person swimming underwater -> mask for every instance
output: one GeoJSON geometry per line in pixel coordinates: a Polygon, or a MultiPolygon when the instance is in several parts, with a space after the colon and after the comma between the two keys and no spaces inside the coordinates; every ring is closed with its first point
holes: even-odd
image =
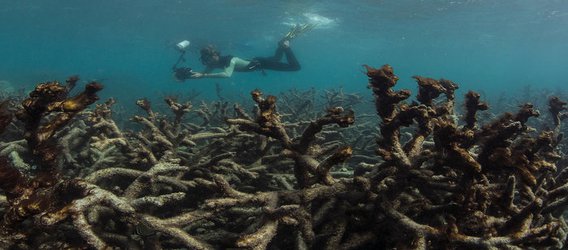
{"type": "Polygon", "coordinates": [[[290,47],[290,40],[302,33],[312,29],[316,25],[309,24],[307,25],[297,25],[293,27],[291,31],[279,41],[275,54],[271,57],[256,57],[250,60],[240,58],[235,56],[227,55],[223,56],[214,46],[210,45],[206,46],[200,50],[200,62],[207,67],[201,72],[192,71],[191,69],[187,70],[182,69],[174,74],[175,78],[180,81],[187,79],[214,78],[228,78],[232,76],[234,72],[250,72],[259,70],[264,73],[265,70],[286,71],[299,71],[301,66],[295,55],[290,47]],[[285,54],[286,62],[280,61],[285,54]],[[223,69],[219,72],[213,72],[217,69],[223,69]]]}

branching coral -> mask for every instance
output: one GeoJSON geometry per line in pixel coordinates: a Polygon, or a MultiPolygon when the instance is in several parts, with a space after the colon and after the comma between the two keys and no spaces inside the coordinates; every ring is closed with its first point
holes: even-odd
{"type": "Polygon", "coordinates": [[[175,158],[180,158],[184,163],[193,161],[186,151],[197,146],[197,142],[230,136],[230,132],[223,129],[219,129],[215,132],[211,131],[203,131],[203,128],[199,126],[191,126],[186,123],[181,123],[185,115],[191,112],[192,106],[189,102],[181,104],[170,98],[166,98],[165,101],[175,117],[173,121],[168,120],[166,117],[154,112],[149,101],[143,99],[136,102],[143,110],[147,112],[147,116],[133,116],[133,121],[142,125],[145,129],[131,135],[136,139],[134,145],[130,148],[133,159],[143,159],[146,165],[152,165],[157,163],[163,156],[171,156],[175,158]]]}
{"type": "Polygon", "coordinates": [[[296,179],[300,187],[306,187],[312,184],[315,180],[311,180],[310,174],[319,176],[318,178],[329,184],[333,182],[331,177],[328,173],[331,166],[345,160],[352,154],[352,150],[349,146],[339,150],[332,156],[321,163],[309,155],[308,151],[315,139],[315,135],[321,131],[324,125],[335,124],[341,127],[346,127],[354,123],[354,113],[351,111],[344,111],[342,107],[337,107],[329,109],[326,115],[309,124],[299,138],[291,139],[288,135],[280,120],[280,116],[276,110],[276,96],[269,96],[265,99],[259,89],[250,93],[252,97],[259,107],[259,112],[255,121],[243,119],[228,119],[229,124],[238,124],[242,130],[250,131],[276,139],[280,142],[284,150],[282,154],[295,160],[296,165],[294,166],[296,179]]]}
{"type": "Polygon", "coordinates": [[[30,97],[24,100],[20,109],[17,114],[18,119],[24,123],[26,131],[25,138],[37,164],[39,168],[35,176],[31,177],[22,174],[20,170],[9,165],[7,161],[2,161],[1,181],[3,184],[2,189],[6,192],[9,205],[5,214],[2,224],[2,233],[5,234],[14,228],[19,223],[33,216],[38,216],[60,208],[66,206],[69,201],[67,196],[74,197],[79,191],[72,188],[74,180],[62,180],[58,178],[57,163],[57,157],[58,150],[56,144],[52,140],[54,134],[70,122],[76,114],[98,99],[96,93],[103,87],[97,83],[88,83],[83,92],[73,97],[68,98],[68,93],[75,85],[79,78],[73,77],[67,80],[67,85],[63,86],[57,82],[51,82],[40,84],[30,93],[30,97]]]}
{"type": "Polygon", "coordinates": [[[42,164],[41,171],[51,172],[56,166],[56,154],[54,142],[50,140],[58,129],[62,128],[79,112],[98,99],[96,92],[102,89],[101,85],[94,82],[87,84],[83,92],[69,99],[68,94],[78,81],[78,77],[72,77],[67,80],[67,85],[63,86],[58,82],[53,82],[43,83],[37,86],[35,90],[30,93],[30,98],[26,99],[22,102],[22,109],[17,113],[18,119],[24,123],[26,132],[25,137],[32,152],[39,164],[42,164]],[[55,117],[45,122],[41,119],[53,113],[55,117]]]}
{"type": "Polygon", "coordinates": [[[561,120],[568,118],[568,112],[566,112],[567,108],[565,107],[567,103],[561,100],[558,97],[554,96],[549,99],[549,110],[552,116],[555,127],[555,130],[559,129],[560,123],[561,125],[561,120]]]}
{"type": "MultiPolygon", "coordinates": [[[[377,110],[383,121],[381,125],[382,140],[379,144],[379,151],[387,161],[379,169],[380,182],[378,194],[384,197],[380,203],[381,208],[394,223],[410,233],[409,238],[402,237],[397,244],[401,244],[416,248],[425,248],[444,245],[452,247],[462,247],[503,248],[537,246],[547,243],[557,247],[562,246],[566,228],[562,217],[551,217],[548,208],[558,201],[548,196],[549,192],[564,185],[554,181],[556,174],[555,158],[548,157],[555,139],[548,131],[535,138],[531,137],[525,124],[529,118],[540,114],[529,104],[523,105],[517,114],[507,114],[479,130],[475,130],[475,111],[486,109],[486,105],[478,102],[478,95],[472,92],[466,94],[467,106],[466,123],[462,129],[451,119],[446,118],[438,112],[407,112],[413,109],[419,109],[420,105],[397,104],[407,93],[398,98],[392,98],[394,92],[389,89],[397,82],[391,67],[387,65],[379,69],[368,68],[368,73],[377,101],[377,110]],[[401,125],[407,125],[416,120],[418,129],[416,134],[424,134],[425,128],[433,128],[435,147],[412,155],[399,147],[398,136],[401,125]],[[380,173],[389,170],[386,176],[380,173]],[[415,243],[407,245],[405,241],[415,243]],[[433,212],[436,216],[430,217],[433,212]]],[[[418,99],[427,106],[421,109],[431,109],[432,102],[429,98],[438,96],[421,90],[418,99]]],[[[440,90],[430,80],[427,85],[430,90],[440,90]]],[[[452,96],[447,96],[448,102],[452,96]]]]}
{"type": "Polygon", "coordinates": [[[470,129],[474,129],[474,127],[477,122],[476,114],[479,111],[487,110],[489,108],[487,104],[483,102],[480,102],[480,96],[477,92],[470,91],[466,94],[465,99],[466,113],[464,117],[464,121],[466,122],[465,128],[470,129]]]}
{"type": "Polygon", "coordinates": [[[190,102],[180,102],[173,98],[165,98],[167,115],[144,98],[136,103],[146,113],[131,118],[137,126],[127,129],[118,127],[113,118],[114,99],[110,99],[91,110],[85,109],[95,101],[100,85],[91,82],[78,96],[68,97],[78,78],[70,78],[65,86],[55,82],[40,84],[21,105],[15,119],[7,105],[0,105],[0,128],[22,127],[23,131],[10,131],[9,141],[0,143],[1,154],[0,163],[0,188],[6,197],[0,201],[4,209],[0,243],[7,247],[29,249],[63,248],[124,249],[223,249],[232,248],[255,249],[428,249],[492,249],[563,248],[568,228],[562,214],[567,206],[568,172],[558,148],[563,145],[559,128],[565,115],[565,103],[558,98],[550,98],[549,107],[555,130],[536,131],[530,120],[540,115],[533,104],[523,104],[516,113],[506,113],[492,121],[477,118],[477,113],[489,108],[474,91],[466,94],[463,122],[458,121],[454,103],[457,84],[448,80],[415,76],[419,93],[413,101],[409,90],[395,91],[398,79],[391,66],[376,69],[365,65],[378,119],[355,120],[354,112],[335,105],[359,102],[359,96],[346,96],[340,91],[328,91],[324,97],[325,109],[317,110],[314,91],[284,93],[283,97],[265,96],[258,89],[251,92],[254,108],[251,116],[242,106],[223,100],[209,105],[203,102],[196,111],[190,102]],[[378,156],[368,153],[374,143],[378,156]]]}

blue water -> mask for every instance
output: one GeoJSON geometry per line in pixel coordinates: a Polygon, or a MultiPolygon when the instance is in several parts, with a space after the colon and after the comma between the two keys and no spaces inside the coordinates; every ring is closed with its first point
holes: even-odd
{"type": "MultiPolygon", "coordinates": [[[[161,96],[173,93],[203,92],[203,96],[213,96],[218,82],[227,96],[248,96],[250,89],[259,88],[270,94],[293,88],[334,88],[342,86],[347,92],[366,92],[366,80],[361,64],[368,64],[377,67],[389,62],[401,78],[401,87],[415,89],[411,76],[418,75],[451,79],[459,83],[462,91],[466,89],[482,90],[488,94],[518,89],[527,84],[549,88],[565,88],[568,77],[568,0],[467,0],[445,1],[392,0],[290,1],[243,0],[172,1],[144,0],[87,1],[83,0],[0,0],[0,79],[28,88],[39,82],[50,80],[64,80],[68,75],[78,74],[85,80],[101,80],[106,86],[103,96],[113,96],[127,103],[144,96],[161,96]],[[184,39],[192,41],[193,52],[201,46],[212,42],[225,53],[247,58],[271,55],[280,37],[290,29],[290,24],[312,22],[319,23],[317,28],[293,41],[292,46],[303,67],[301,71],[292,73],[270,72],[264,77],[259,72],[235,73],[231,79],[210,79],[175,82],[171,76],[171,67],[178,55],[172,45],[184,39]]],[[[189,53],[187,65],[198,69],[202,68],[194,54],[189,53]]]]}

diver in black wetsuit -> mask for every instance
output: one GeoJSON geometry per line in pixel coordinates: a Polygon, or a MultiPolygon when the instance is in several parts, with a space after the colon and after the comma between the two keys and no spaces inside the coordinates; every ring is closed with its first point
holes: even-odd
{"type": "Polygon", "coordinates": [[[232,55],[223,56],[212,46],[207,46],[201,49],[200,53],[201,55],[200,60],[206,67],[203,72],[198,72],[192,71],[180,76],[176,76],[179,80],[205,78],[226,78],[231,77],[234,71],[241,72],[249,72],[258,70],[262,71],[266,70],[287,71],[297,71],[301,69],[300,65],[289,45],[289,40],[281,40],[273,57],[256,57],[251,60],[243,59],[232,55]],[[223,69],[223,71],[214,73],[212,72],[216,69],[223,69]],[[281,60],[284,55],[286,56],[286,62],[281,62],[281,60]]]}
{"type": "Polygon", "coordinates": [[[177,80],[182,81],[188,79],[211,78],[226,78],[231,77],[234,71],[241,72],[249,72],[259,70],[264,73],[264,70],[287,71],[298,71],[302,68],[290,47],[290,40],[305,32],[314,28],[317,24],[298,24],[293,26],[289,32],[280,40],[274,56],[270,57],[256,57],[251,60],[248,60],[229,55],[223,56],[212,46],[207,46],[201,49],[200,54],[200,60],[206,67],[203,72],[197,72],[185,67],[178,68],[177,65],[183,58],[183,53],[174,67],[174,76],[177,80]],[[286,62],[280,62],[284,54],[286,57],[286,62]],[[212,72],[216,69],[224,69],[220,72],[212,72]]]}

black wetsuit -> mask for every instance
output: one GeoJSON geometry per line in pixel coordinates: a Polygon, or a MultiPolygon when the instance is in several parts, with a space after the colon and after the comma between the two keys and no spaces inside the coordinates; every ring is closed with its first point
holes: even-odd
{"type": "Polygon", "coordinates": [[[251,62],[248,67],[252,70],[263,70],[268,69],[266,70],[287,71],[297,71],[301,69],[301,67],[291,48],[287,47],[287,48],[280,46],[276,50],[274,56],[270,57],[255,57],[251,62]],[[286,63],[280,61],[285,53],[286,57],[286,63]]]}
{"type": "MultiPolygon", "coordinates": [[[[287,71],[297,71],[301,69],[301,67],[291,48],[279,46],[272,57],[254,57],[247,66],[243,68],[241,67],[233,69],[236,71],[241,72],[262,71],[264,75],[264,70],[287,71]],[[283,55],[286,55],[286,62],[281,62],[283,55]]],[[[208,65],[204,72],[209,72],[216,68],[225,68],[229,66],[233,56],[229,55],[221,56],[215,64],[208,65]]],[[[175,77],[179,80],[189,79],[193,73],[192,68],[175,68],[174,66],[175,77]]]]}

